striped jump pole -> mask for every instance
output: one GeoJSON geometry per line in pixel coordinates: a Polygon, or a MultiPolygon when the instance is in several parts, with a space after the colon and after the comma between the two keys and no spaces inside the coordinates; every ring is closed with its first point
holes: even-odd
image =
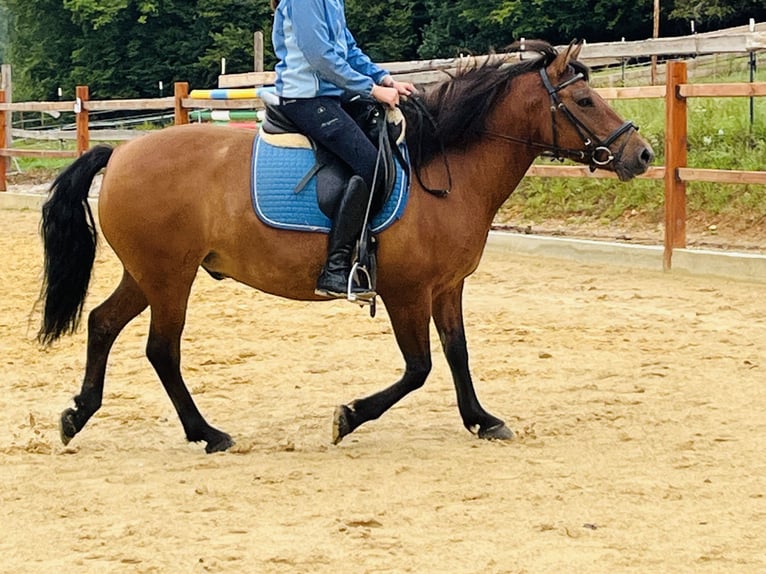
{"type": "Polygon", "coordinates": [[[220,88],[216,89],[209,89],[205,90],[195,89],[190,92],[189,97],[193,99],[229,100],[234,99],[254,99],[259,97],[256,88],[220,88]]]}
{"type": "Polygon", "coordinates": [[[259,88],[219,88],[217,89],[202,89],[192,90],[189,94],[189,99],[200,100],[206,100],[211,109],[200,109],[189,112],[189,120],[195,122],[210,122],[231,127],[257,129],[265,118],[265,111],[253,109],[217,109],[213,102],[236,101],[242,101],[245,106],[258,104],[245,104],[244,100],[258,100],[262,97],[259,88]]]}
{"type": "Polygon", "coordinates": [[[190,112],[190,120],[195,122],[206,121],[222,122],[237,121],[246,121],[261,122],[265,117],[265,112],[261,110],[195,110],[190,112]]]}

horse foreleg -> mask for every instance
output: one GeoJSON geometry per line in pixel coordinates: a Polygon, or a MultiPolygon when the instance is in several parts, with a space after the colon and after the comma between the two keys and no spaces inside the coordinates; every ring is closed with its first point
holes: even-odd
{"type": "Polygon", "coordinates": [[[512,438],[513,434],[503,421],[487,412],[480,404],[475,391],[469,368],[469,361],[463,319],[462,302],[463,282],[458,286],[436,298],[433,304],[433,317],[452,376],[456,391],[459,411],[465,427],[470,431],[485,439],[500,439],[504,440],[512,438]]]}
{"type": "Polygon", "coordinates": [[[360,425],[370,420],[376,419],[396,403],[409,393],[423,386],[431,369],[431,360],[429,344],[429,333],[430,309],[427,301],[421,301],[415,304],[404,306],[398,306],[387,303],[387,308],[397,341],[405,360],[405,372],[401,379],[389,387],[365,398],[356,400],[347,405],[341,405],[336,408],[333,427],[333,443],[337,444],[360,425]]]}
{"type": "Polygon", "coordinates": [[[125,272],[120,283],[111,296],[89,314],[88,327],[87,357],[84,378],[80,393],[74,398],[75,408],[68,408],[62,413],[60,421],[60,434],[62,442],[66,445],[84,426],[102,404],[105,373],[109,353],[116,338],[123,328],[147,306],[147,300],[131,276],[125,272]]]}
{"type": "Polygon", "coordinates": [[[207,453],[223,451],[235,444],[229,435],[210,426],[197,408],[182,377],[180,369],[180,342],[185,320],[185,304],[182,309],[177,299],[168,299],[156,304],[152,303],[152,315],[146,352],[148,358],[158,375],[180,419],[187,438],[190,442],[205,441],[207,453]]]}

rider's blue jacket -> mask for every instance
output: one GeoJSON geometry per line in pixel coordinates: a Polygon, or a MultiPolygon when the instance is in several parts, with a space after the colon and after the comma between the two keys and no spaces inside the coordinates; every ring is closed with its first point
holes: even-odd
{"type": "Polygon", "coordinates": [[[370,94],[374,83],[379,83],[389,73],[375,64],[357,45],[346,24],[343,0],[280,0],[275,13],[272,40],[276,55],[279,61],[276,67],[276,92],[284,98],[310,98],[318,96],[338,96],[348,92],[370,94]]]}

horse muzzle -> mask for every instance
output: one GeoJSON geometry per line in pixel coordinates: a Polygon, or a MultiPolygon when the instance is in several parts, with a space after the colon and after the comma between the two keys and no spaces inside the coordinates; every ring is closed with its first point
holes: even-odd
{"type": "Polygon", "coordinates": [[[652,146],[636,133],[631,136],[631,140],[636,140],[628,143],[613,163],[613,168],[620,181],[628,181],[646,172],[654,160],[655,156],[652,146]]]}

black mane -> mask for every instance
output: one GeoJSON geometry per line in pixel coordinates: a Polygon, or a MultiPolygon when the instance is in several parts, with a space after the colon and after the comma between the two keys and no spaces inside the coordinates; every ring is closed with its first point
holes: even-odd
{"type": "MultiPolygon", "coordinates": [[[[539,53],[541,57],[534,57],[511,64],[507,63],[507,54],[521,52],[521,45],[516,43],[508,47],[505,53],[492,55],[479,65],[475,60],[457,70],[453,76],[429,90],[424,94],[412,97],[400,106],[407,120],[407,143],[412,157],[416,165],[422,165],[445,149],[453,147],[465,147],[481,138],[488,114],[492,110],[499,95],[505,91],[509,83],[517,76],[549,65],[558,54],[553,46],[544,41],[526,40],[523,52],[539,53]]],[[[578,71],[588,72],[584,66],[577,65],[578,71]]]]}

